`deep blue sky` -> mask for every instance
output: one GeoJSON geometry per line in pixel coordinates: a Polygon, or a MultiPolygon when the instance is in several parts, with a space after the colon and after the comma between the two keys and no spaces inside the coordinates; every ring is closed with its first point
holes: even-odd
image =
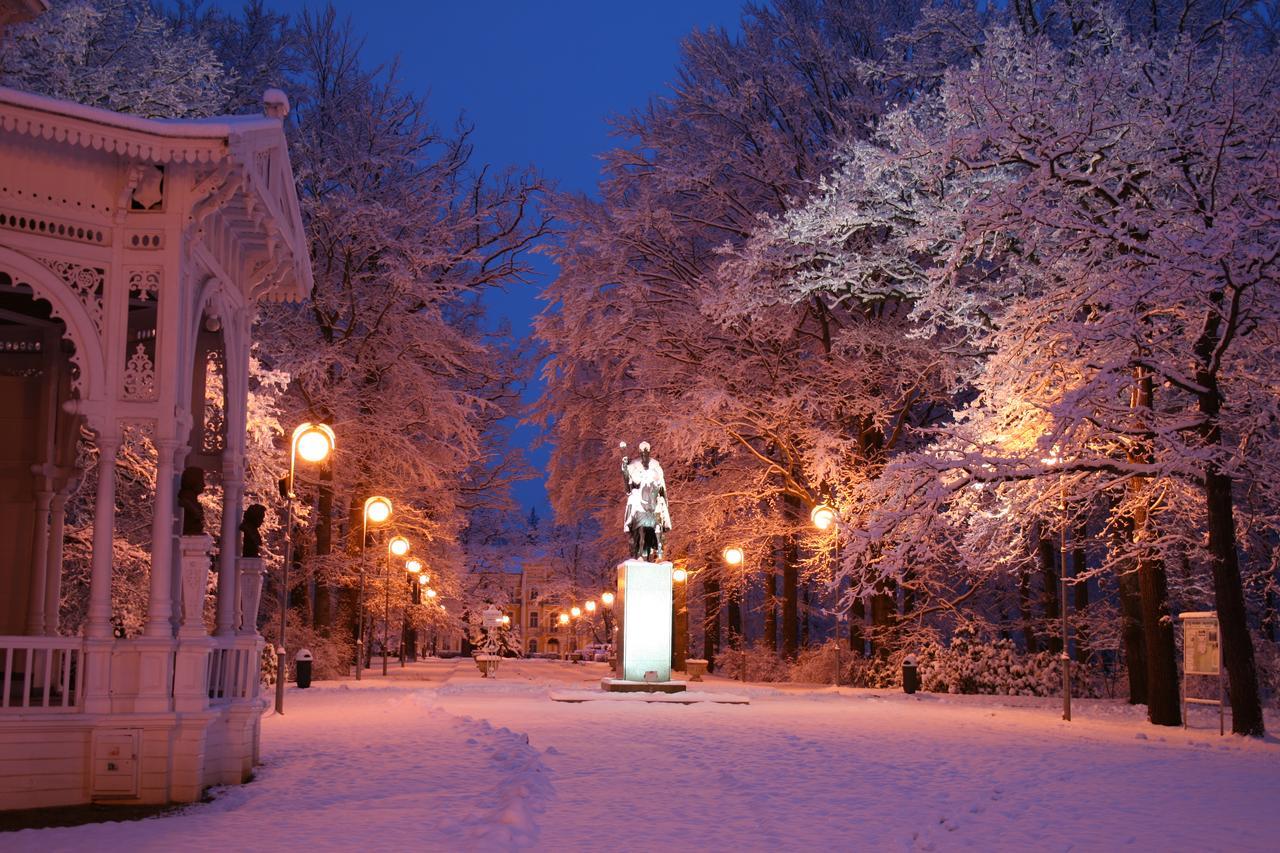
{"type": "MultiPolygon", "coordinates": [[[[338,13],[350,16],[356,29],[366,36],[364,59],[370,65],[388,63],[398,55],[402,80],[416,91],[428,94],[431,116],[445,128],[462,111],[474,125],[475,160],[499,167],[535,165],[564,190],[594,193],[599,176],[598,154],[617,144],[608,134],[607,117],[644,106],[652,95],[664,94],[677,66],[680,42],[691,30],[723,27],[737,33],[743,0],[648,0],[642,3],[592,0],[373,0],[333,0],[338,13]]],[[[539,268],[544,279],[532,287],[499,295],[489,301],[495,314],[509,318],[516,334],[528,335],[530,318],[542,308],[535,296],[555,269],[543,259],[539,268]]],[[[541,479],[516,486],[516,497],[525,508],[536,506],[541,517],[550,518],[541,479]]],[[[324,4],[299,0],[267,0],[269,7],[294,13],[324,4]]],[[[536,467],[546,467],[546,449],[532,455],[536,467]]],[[[527,445],[535,436],[524,429],[516,439],[527,445]]],[[[220,5],[235,10],[237,0],[221,0],[220,5]]]]}

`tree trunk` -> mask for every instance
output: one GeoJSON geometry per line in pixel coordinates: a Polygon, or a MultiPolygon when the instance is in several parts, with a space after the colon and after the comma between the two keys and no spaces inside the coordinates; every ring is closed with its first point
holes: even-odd
{"type": "MultiPolygon", "coordinates": [[[[332,477],[326,470],[321,474],[322,480],[318,495],[315,533],[316,557],[324,557],[332,554],[332,538],[333,490],[327,481],[332,477]]],[[[317,582],[315,623],[326,636],[329,630],[334,624],[337,617],[336,608],[336,599],[332,585],[326,581],[317,582]]]]}
{"type": "Polygon", "coordinates": [[[777,586],[775,568],[772,562],[763,580],[764,586],[764,609],[763,628],[768,648],[776,654],[778,650],[776,591],[777,586]]]}
{"type": "Polygon", "coordinates": [[[1025,568],[1018,571],[1017,586],[1019,611],[1026,652],[1030,654],[1035,654],[1040,650],[1031,615],[1030,598],[1030,573],[1025,568]]]}
{"type": "MultiPolygon", "coordinates": [[[[1057,549],[1052,539],[1038,537],[1038,554],[1041,567],[1043,587],[1042,599],[1046,626],[1051,625],[1060,613],[1060,606],[1058,592],[1060,581],[1057,568],[1057,549]]],[[[1060,654],[1063,648],[1062,639],[1058,632],[1046,628],[1045,640],[1048,651],[1054,654],[1060,654]]]]}
{"type": "Polygon", "coordinates": [[[795,535],[790,535],[786,543],[783,571],[782,644],[784,656],[794,660],[798,650],[798,632],[799,628],[798,615],[798,543],[795,535]]]}
{"type": "MultiPolygon", "coordinates": [[[[1130,490],[1133,501],[1133,535],[1137,553],[1137,571],[1142,610],[1142,618],[1147,664],[1147,701],[1149,721],[1154,724],[1172,726],[1181,725],[1180,698],[1173,627],[1168,604],[1167,578],[1163,561],[1145,549],[1143,543],[1150,539],[1147,487],[1146,478],[1134,476],[1130,481],[1130,490]]],[[[1149,418],[1153,403],[1153,386],[1150,374],[1139,368],[1132,394],[1132,405],[1142,422],[1149,418]]],[[[1140,441],[1131,446],[1129,456],[1130,462],[1150,464],[1152,457],[1149,442],[1140,441]]]]}
{"type": "Polygon", "coordinates": [[[1077,659],[1083,663],[1087,663],[1090,657],[1090,647],[1088,627],[1083,617],[1089,605],[1089,595],[1088,582],[1084,579],[1087,572],[1087,556],[1084,544],[1088,533],[1086,518],[1082,515],[1077,518],[1072,530],[1073,544],[1071,562],[1071,571],[1073,599],[1073,608],[1077,618],[1074,625],[1077,649],[1077,659]]]}
{"type": "MultiPolygon", "coordinates": [[[[1211,557],[1216,607],[1220,627],[1223,659],[1227,670],[1234,733],[1260,737],[1265,733],[1252,640],[1249,633],[1237,550],[1231,477],[1223,470],[1219,459],[1211,455],[1205,465],[1204,486],[1207,511],[1208,547],[1211,557]]],[[[1240,329],[1239,300],[1220,289],[1210,293],[1212,301],[1194,348],[1196,359],[1196,381],[1202,390],[1196,397],[1203,420],[1199,431],[1206,451],[1216,453],[1224,448],[1220,419],[1223,400],[1218,374],[1227,344],[1240,329]]]]}
{"type": "Polygon", "coordinates": [[[718,579],[707,577],[703,581],[704,595],[704,645],[703,656],[708,662],[708,672],[713,672],[715,668],[715,659],[719,649],[720,617],[720,585],[718,579]]]}
{"type": "Polygon", "coordinates": [[[727,639],[728,645],[732,648],[742,648],[744,644],[741,598],[741,589],[735,588],[728,592],[727,597],[728,610],[727,639]]]}
{"type": "Polygon", "coordinates": [[[857,596],[851,605],[849,612],[849,645],[852,652],[859,657],[866,657],[865,638],[865,603],[863,597],[857,596]]]}

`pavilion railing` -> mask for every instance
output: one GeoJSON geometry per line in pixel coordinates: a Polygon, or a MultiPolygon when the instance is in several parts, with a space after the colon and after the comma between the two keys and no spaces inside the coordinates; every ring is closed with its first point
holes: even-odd
{"type": "Polygon", "coordinates": [[[224,640],[220,639],[217,646],[209,652],[209,681],[208,686],[210,703],[214,705],[223,704],[234,700],[253,698],[260,675],[260,656],[254,647],[245,647],[243,643],[237,644],[235,637],[224,640]]]}
{"type": "Polygon", "coordinates": [[[60,713],[81,712],[84,674],[84,654],[83,641],[81,637],[17,636],[0,636],[0,708],[0,714],[41,712],[60,713]]]}

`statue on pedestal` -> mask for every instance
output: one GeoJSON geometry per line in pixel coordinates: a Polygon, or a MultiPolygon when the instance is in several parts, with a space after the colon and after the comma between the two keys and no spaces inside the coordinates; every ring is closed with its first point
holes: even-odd
{"type": "Polygon", "coordinates": [[[181,476],[180,487],[177,496],[177,504],[182,513],[182,535],[187,536],[204,534],[204,510],[199,501],[199,495],[205,490],[205,473],[203,469],[192,466],[184,469],[181,476]]]}
{"type": "Polygon", "coordinates": [[[621,442],[620,447],[623,451],[622,468],[627,494],[624,517],[624,532],[630,537],[632,558],[658,562],[664,559],[664,535],[672,526],[667,502],[664,475],[661,465],[651,457],[650,444],[646,441],[639,444],[640,459],[630,460],[626,454],[627,443],[621,442]]]}

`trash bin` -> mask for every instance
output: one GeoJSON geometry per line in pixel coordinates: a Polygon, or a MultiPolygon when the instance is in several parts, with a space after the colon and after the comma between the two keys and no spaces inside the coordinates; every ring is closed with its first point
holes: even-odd
{"type": "Polygon", "coordinates": [[[909,655],[903,660],[902,669],[903,691],[908,694],[913,694],[919,689],[920,685],[917,662],[915,655],[909,655]]]}
{"type": "Polygon", "coordinates": [[[312,675],[313,656],[311,652],[304,648],[299,651],[295,657],[295,677],[297,688],[309,688],[311,683],[312,675]]]}

